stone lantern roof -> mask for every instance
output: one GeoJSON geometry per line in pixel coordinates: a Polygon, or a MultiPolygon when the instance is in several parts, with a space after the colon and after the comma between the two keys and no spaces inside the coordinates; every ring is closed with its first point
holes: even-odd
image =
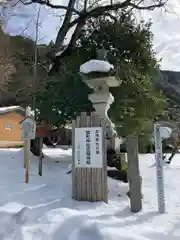
{"type": "Polygon", "coordinates": [[[97,52],[97,59],[93,59],[88,61],[81,65],[79,70],[82,77],[82,79],[88,86],[96,91],[100,91],[103,89],[111,87],[116,87],[120,85],[120,83],[115,77],[115,70],[113,65],[108,62],[107,57],[107,50],[103,49],[99,49],[97,52]]]}
{"type": "Polygon", "coordinates": [[[92,79],[93,78],[100,78],[114,75],[114,66],[108,62],[107,57],[107,50],[103,49],[99,49],[97,52],[97,59],[93,59],[86,62],[80,66],[80,74],[92,79]]]}

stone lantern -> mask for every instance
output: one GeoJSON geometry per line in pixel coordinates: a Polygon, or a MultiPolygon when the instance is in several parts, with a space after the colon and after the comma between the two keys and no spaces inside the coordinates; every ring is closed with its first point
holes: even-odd
{"type": "Polygon", "coordinates": [[[107,139],[109,139],[108,146],[109,147],[114,147],[115,142],[114,141],[116,135],[115,126],[111,121],[108,116],[108,111],[110,107],[110,105],[114,102],[114,98],[113,96],[109,91],[109,87],[116,87],[120,85],[120,82],[116,79],[115,75],[114,66],[109,63],[106,58],[108,52],[104,49],[100,49],[97,53],[97,59],[94,59],[84,63],[84,64],[80,66],[80,74],[82,77],[83,82],[85,82],[90,88],[94,90],[94,92],[88,96],[89,100],[92,102],[94,109],[95,107],[96,112],[100,117],[101,119],[105,120],[106,124],[106,129],[107,139]]]}

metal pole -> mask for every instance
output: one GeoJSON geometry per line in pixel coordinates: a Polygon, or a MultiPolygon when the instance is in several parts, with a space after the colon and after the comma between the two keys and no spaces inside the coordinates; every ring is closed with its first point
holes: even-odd
{"type": "MultiPolygon", "coordinates": [[[[41,6],[39,6],[37,14],[36,25],[35,43],[34,56],[34,61],[33,76],[33,90],[32,105],[32,109],[35,111],[36,94],[37,74],[38,57],[38,49],[37,45],[38,41],[39,25],[40,15],[41,6]]],[[[35,118],[36,120],[36,115],[35,118]]]]}
{"type": "Polygon", "coordinates": [[[28,141],[24,140],[24,167],[26,170],[26,152],[27,146],[27,142],[28,141]]]}
{"type": "MultiPolygon", "coordinates": [[[[33,77],[33,94],[32,103],[32,107],[34,111],[34,116],[36,120],[36,98],[37,82],[37,78],[38,72],[37,74],[38,57],[38,45],[37,47],[38,42],[39,32],[39,28],[40,14],[41,6],[39,6],[37,11],[36,26],[35,44],[34,59],[33,77]]],[[[39,175],[42,176],[42,152],[41,139],[39,143],[41,145],[37,147],[40,147],[39,166],[39,175]]]]}
{"type": "Polygon", "coordinates": [[[26,171],[25,182],[28,183],[29,181],[29,173],[30,159],[30,140],[26,140],[26,171]]]}
{"type": "MultiPolygon", "coordinates": [[[[24,150],[25,156],[24,160],[26,169],[25,180],[26,183],[30,182],[29,181],[29,174],[30,158],[30,140],[25,140],[24,150]]],[[[26,109],[26,117],[30,116],[31,114],[31,109],[32,108],[28,107],[26,109]]]]}
{"type": "MultiPolygon", "coordinates": [[[[28,150],[28,141],[26,140],[24,140],[24,167],[26,170],[26,155],[28,154],[26,154],[28,150]]],[[[31,115],[31,109],[28,105],[28,107],[26,107],[26,112],[25,116],[27,117],[31,115]]]]}
{"type": "Polygon", "coordinates": [[[38,171],[40,176],[42,176],[42,168],[43,154],[42,150],[43,146],[43,138],[40,138],[40,143],[39,141],[40,147],[40,152],[39,161],[39,165],[38,170],[40,171],[38,171]]]}
{"type": "Polygon", "coordinates": [[[159,213],[165,213],[165,204],[164,187],[164,180],[163,173],[162,156],[162,142],[160,130],[160,124],[155,124],[154,127],[155,146],[155,153],[156,165],[157,183],[157,187],[158,205],[158,209],[159,213]]]}

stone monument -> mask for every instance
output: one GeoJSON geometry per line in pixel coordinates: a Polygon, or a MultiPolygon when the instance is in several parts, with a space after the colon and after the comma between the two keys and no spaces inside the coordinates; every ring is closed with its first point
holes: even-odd
{"type": "Polygon", "coordinates": [[[115,74],[114,66],[110,64],[107,60],[107,52],[105,49],[101,49],[97,51],[97,59],[94,59],[84,63],[80,68],[80,73],[82,77],[82,79],[90,88],[94,90],[94,92],[88,96],[89,100],[91,101],[96,112],[100,117],[101,119],[105,120],[106,126],[106,136],[108,140],[107,143],[107,147],[110,148],[110,147],[115,148],[115,139],[116,135],[115,126],[111,121],[108,116],[108,111],[111,105],[114,101],[114,97],[113,96],[109,91],[109,87],[118,87],[121,83],[116,79],[115,74]]]}

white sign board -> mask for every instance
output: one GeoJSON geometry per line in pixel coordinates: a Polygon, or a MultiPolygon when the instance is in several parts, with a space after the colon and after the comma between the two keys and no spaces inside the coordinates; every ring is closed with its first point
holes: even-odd
{"type": "Polygon", "coordinates": [[[36,125],[35,121],[34,121],[31,119],[26,119],[22,122],[21,126],[22,134],[22,139],[26,140],[35,139],[36,133],[36,125]]]}
{"type": "Polygon", "coordinates": [[[155,145],[155,150],[156,166],[157,182],[157,186],[158,204],[158,209],[160,213],[164,213],[165,211],[165,204],[164,187],[164,181],[163,172],[162,148],[161,128],[162,127],[158,124],[155,124],[154,127],[155,145]]]}
{"type": "Polygon", "coordinates": [[[99,127],[90,127],[88,128],[75,128],[75,168],[81,167],[84,168],[102,168],[103,166],[103,150],[102,146],[103,128],[99,127]]]}

